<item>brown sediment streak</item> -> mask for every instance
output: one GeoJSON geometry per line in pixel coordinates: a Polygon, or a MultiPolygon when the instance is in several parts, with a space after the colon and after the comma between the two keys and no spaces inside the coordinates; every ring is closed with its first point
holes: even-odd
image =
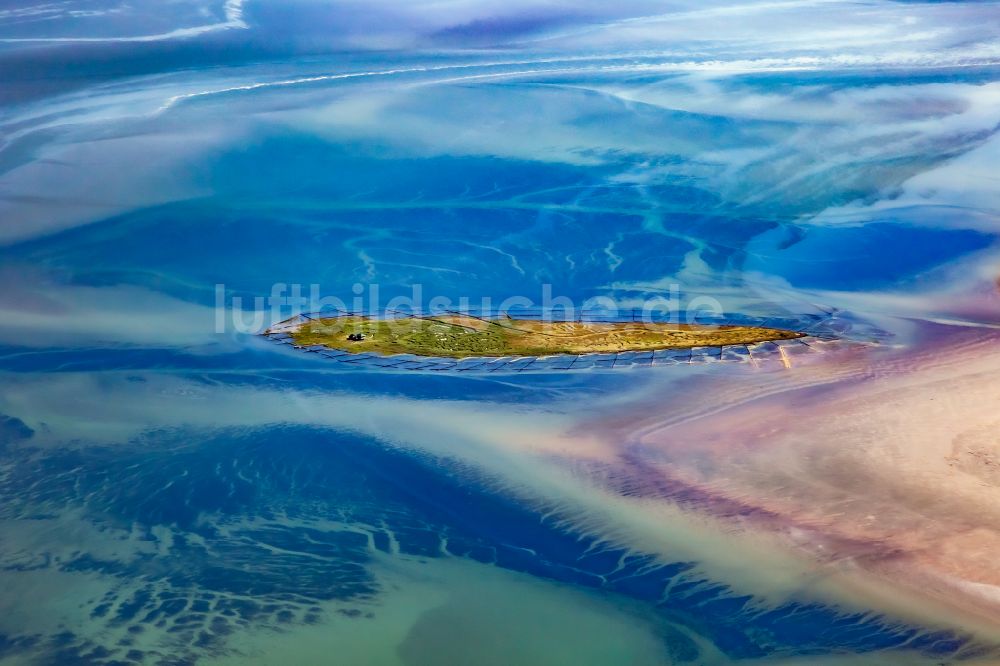
{"type": "Polygon", "coordinates": [[[672,474],[668,469],[651,464],[640,452],[622,454],[615,465],[597,464],[587,470],[588,476],[599,478],[604,487],[625,497],[668,501],[682,508],[704,512],[718,518],[737,522],[747,527],[764,527],[787,532],[794,529],[798,534],[809,534],[812,541],[824,547],[822,560],[849,557],[883,561],[904,556],[903,551],[884,540],[853,538],[836,535],[823,534],[817,527],[757,503],[734,497],[710,487],[689,481],[672,474]]]}
{"type": "Polygon", "coordinates": [[[978,616],[1000,630],[1000,494],[1000,334],[990,330],[928,327],[919,347],[901,352],[876,351],[870,358],[849,357],[769,372],[721,373],[693,379],[674,395],[601,423],[605,436],[621,443],[607,468],[594,472],[619,494],[661,500],[744,527],[772,533],[823,562],[845,561],[899,587],[978,616]]]}
{"type": "Polygon", "coordinates": [[[580,465],[576,469],[606,489],[625,497],[643,500],[659,500],[669,502],[683,509],[704,513],[747,529],[767,529],[785,535],[822,562],[849,559],[853,562],[864,562],[870,566],[878,565],[883,566],[908,557],[907,553],[888,539],[853,537],[824,530],[822,525],[798,519],[794,516],[747,499],[733,496],[710,486],[691,481],[671,472],[669,466],[653,464],[642,451],[624,452],[614,463],[591,462],[580,465]]]}

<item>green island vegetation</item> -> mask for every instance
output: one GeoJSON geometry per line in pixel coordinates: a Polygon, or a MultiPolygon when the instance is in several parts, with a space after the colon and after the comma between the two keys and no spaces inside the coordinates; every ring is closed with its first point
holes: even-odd
{"type": "Polygon", "coordinates": [[[468,315],[449,315],[421,317],[410,316],[387,319],[364,316],[342,316],[311,320],[300,325],[291,333],[294,344],[302,347],[317,345],[357,353],[371,353],[384,355],[405,354],[434,357],[518,356],[539,356],[561,354],[603,353],[746,344],[803,337],[802,333],[788,330],[750,326],[723,325],[717,326],[667,323],[550,321],[512,319],[508,318],[486,319],[468,315]]]}

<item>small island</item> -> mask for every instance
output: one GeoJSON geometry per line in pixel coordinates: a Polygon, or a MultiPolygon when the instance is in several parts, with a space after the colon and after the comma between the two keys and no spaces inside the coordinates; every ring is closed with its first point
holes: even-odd
{"type": "Polygon", "coordinates": [[[293,344],[300,347],[320,346],[349,352],[384,355],[407,354],[430,357],[447,357],[451,358],[606,353],[739,345],[804,337],[803,333],[783,329],[737,325],[714,325],[621,321],[610,322],[533,320],[505,317],[487,318],[464,314],[444,314],[433,316],[411,316],[387,318],[357,315],[345,315],[304,320],[288,330],[293,344]]]}

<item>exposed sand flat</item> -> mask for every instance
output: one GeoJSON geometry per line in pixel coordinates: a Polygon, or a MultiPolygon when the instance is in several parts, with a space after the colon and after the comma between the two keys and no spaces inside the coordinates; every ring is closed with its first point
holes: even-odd
{"type": "Polygon", "coordinates": [[[685,418],[660,421],[647,417],[641,424],[620,422],[610,429],[631,442],[650,473],[703,492],[702,511],[727,514],[744,525],[769,530],[839,570],[873,574],[911,599],[913,594],[981,621],[980,626],[1000,627],[1000,334],[967,329],[942,336],[921,349],[864,364],[857,358],[839,360],[837,369],[821,364],[779,372],[788,375],[785,390],[773,385],[776,375],[733,377],[732,390],[746,389],[749,400],[724,401],[722,409],[691,410],[685,418]]]}

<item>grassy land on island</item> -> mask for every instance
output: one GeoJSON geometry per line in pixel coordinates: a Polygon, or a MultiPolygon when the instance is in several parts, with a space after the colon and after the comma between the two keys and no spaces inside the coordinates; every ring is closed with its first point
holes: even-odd
{"type": "Polygon", "coordinates": [[[319,345],[355,353],[404,354],[437,357],[513,356],[537,356],[559,354],[607,353],[742,344],[798,338],[804,334],[787,330],[749,326],[719,326],[632,322],[570,322],[505,319],[484,319],[463,315],[443,315],[431,317],[405,317],[386,319],[358,316],[332,317],[306,322],[292,333],[294,344],[301,346],[319,345]],[[364,340],[350,340],[347,336],[358,333],[364,334],[364,340]]]}

